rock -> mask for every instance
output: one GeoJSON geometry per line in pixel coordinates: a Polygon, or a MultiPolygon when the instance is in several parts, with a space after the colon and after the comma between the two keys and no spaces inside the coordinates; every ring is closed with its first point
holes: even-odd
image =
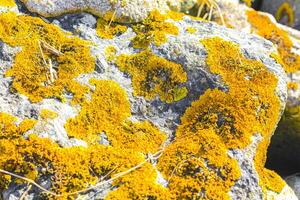
{"type": "Polygon", "coordinates": [[[300,154],[299,146],[300,144],[300,125],[299,127],[300,117],[299,106],[294,106],[288,105],[286,108],[282,118],[278,125],[278,126],[273,137],[272,136],[271,144],[268,151],[268,158],[267,167],[271,169],[276,169],[276,171],[280,173],[281,176],[286,177],[292,174],[299,172],[300,166],[300,159],[298,155],[300,154]]]}
{"type": "Polygon", "coordinates": [[[175,8],[179,6],[176,0],[166,0],[162,1],[158,0],[148,0],[114,1],[106,0],[96,1],[90,0],[86,1],[80,0],[63,0],[65,1],[57,0],[44,0],[40,1],[32,0],[21,0],[31,12],[35,12],[45,17],[49,17],[58,16],[66,13],[79,12],[86,11],[98,16],[103,17],[109,20],[111,19],[118,22],[136,22],[140,21],[148,16],[150,12],[156,9],[161,12],[165,12],[169,10],[169,6],[175,8]]]}
{"type": "MultiPolygon", "coordinates": [[[[274,45],[263,38],[177,13],[165,14],[149,10],[150,14],[143,22],[123,25],[112,23],[108,24],[99,17],[95,29],[95,17],[89,14],[73,14],[46,19],[10,13],[0,14],[1,56],[0,93],[1,99],[0,122],[2,129],[0,133],[0,169],[27,177],[44,187],[49,198],[108,199],[185,199],[192,198],[223,199],[274,199],[296,199],[295,195],[280,177],[274,172],[264,168],[269,142],[284,109],[287,98],[286,74],[280,63],[270,55],[278,52],[274,45]]],[[[5,198],[20,198],[26,189],[23,182],[9,176],[0,174],[0,191],[5,198]]],[[[71,11],[58,1],[51,2],[62,7],[44,7],[48,1],[41,1],[35,4],[29,0],[24,3],[40,9],[39,14],[57,12],[54,16],[71,11]]],[[[45,193],[33,186],[28,192],[27,198],[45,198],[45,193]]],[[[73,1],[75,10],[86,10],[82,3],[73,1]]],[[[136,10],[143,11],[149,5],[143,5],[136,10]]],[[[141,16],[128,11],[128,15],[141,16]]],[[[107,4],[101,4],[101,9],[107,4]]]]}
{"type": "Polygon", "coordinates": [[[297,197],[300,198],[300,179],[299,174],[296,174],[292,175],[288,177],[285,179],[287,183],[294,191],[297,197]]]}

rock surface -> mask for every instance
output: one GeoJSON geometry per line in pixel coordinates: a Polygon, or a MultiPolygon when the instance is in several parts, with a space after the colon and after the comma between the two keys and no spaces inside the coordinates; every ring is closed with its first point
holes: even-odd
{"type": "MultiPolygon", "coordinates": [[[[33,179],[48,191],[48,198],[59,198],[66,199],[68,195],[76,198],[99,199],[143,199],[147,198],[170,199],[204,198],[213,199],[296,199],[295,195],[277,174],[264,168],[267,147],[285,106],[287,96],[286,75],[283,68],[271,55],[278,52],[272,43],[260,37],[174,13],[166,15],[149,11],[146,4],[136,11],[148,17],[139,24],[110,24],[87,13],[71,14],[45,19],[7,13],[7,5],[0,16],[0,124],[3,130],[0,134],[0,168],[33,179]],[[88,188],[91,184],[99,187],[78,194],[75,192],[88,188]]],[[[26,199],[46,197],[34,186],[28,189],[27,185],[9,176],[0,175],[0,188],[4,199],[20,198],[27,189],[26,199]]],[[[39,8],[38,13],[48,15],[49,11],[45,10],[45,0],[37,4],[29,0],[24,2],[29,9],[39,8]]],[[[67,6],[74,6],[71,11],[86,10],[78,0],[73,4],[65,3],[55,15],[70,11],[67,6]]],[[[63,1],[52,1],[56,7],[63,1]]],[[[134,12],[121,12],[130,15],[134,12]]]]}
{"type": "Polygon", "coordinates": [[[292,175],[286,178],[286,181],[289,186],[293,189],[298,198],[300,198],[300,179],[299,174],[296,174],[292,175]]]}
{"type": "Polygon", "coordinates": [[[44,0],[40,1],[32,0],[22,0],[26,6],[30,11],[35,12],[43,16],[48,17],[52,17],[57,16],[68,13],[79,12],[89,12],[95,15],[120,22],[138,22],[147,17],[151,11],[157,9],[161,12],[167,12],[171,7],[175,8],[180,6],[178,1],[172,0],[134,0],[128,1],[124,0],[118,1],[103,0],[99,1],[90,0],[86,1],[80,0],[44,0]]]}

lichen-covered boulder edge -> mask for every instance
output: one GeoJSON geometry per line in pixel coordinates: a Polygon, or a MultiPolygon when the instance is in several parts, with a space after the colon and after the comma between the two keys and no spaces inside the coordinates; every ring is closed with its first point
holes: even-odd
{"type": "Polygon", "coordinates": [[[4,5],[0,20],[0,72],[0,170],[0,187],[2,198],[7,199],[24,197],[28,199],[35,198],[64,199],[73,198],[104,199],[234,199],[295,198],[289,188],[275,173],[264,168],[265,156],[269,142],[286,102],[286,76],[282,67],[272,56],[277,51],[271,43],[263,39],[175,13],[163,14],[154,10],[138,24],[121,25],[98,20],[89,14],[73,14],[47,20],[9,11],[14,5],[4,5]],[[43,192],[35,186],[29,186],[25,180],[12,176],[5,171],[33,180],[49,192],[43,192]],[[92,185],[99,187],[79,193],[92,185]]]}
{"type": "Polygon", "coordinates": [[[58,16],[67,13],[79,12],[82,11],[89,12],[95,15],[106,18],[113,18],[115,21],[128,23],[131,22],[138,22],[144,19],[148,16],[150,12],[156,9],[162,12],[166,12],[170,10],[170,8],[175,8],[175,9],[180,7],[180,2],[175,0],[129,0],[131,1],[125,0],[101,0],[97,1],[91,0],[45,0],[40,1],[32,0],[22,0],[26,6],[30,11],[35,12],[43,16],[48,17],[58,16]]]}

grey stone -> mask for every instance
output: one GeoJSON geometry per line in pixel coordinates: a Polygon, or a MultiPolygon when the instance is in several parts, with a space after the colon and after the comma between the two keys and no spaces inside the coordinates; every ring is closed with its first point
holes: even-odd
{"type": "MultiPolygon", "coordinates": [[[[177,63],[181,64],[187,73],[188,81],[182,85],[187,87],[189,91],[188,95],[180,101],[168,104],[162,101],[158,97],[152,100],[146,100],[142,97],[133,95],[132,81],[129,75],[120,71],[116,65],[106,60],[104,51],[107,47],[113,45],[116,49],[118,54],[132,54],[141,51],[132,47],[130,41],[135,34],[130,25],[125,33],[110,40],[98,38],[95,28],[95,18],[89,14],[72,14],[48,19],[66,31],[74,31],[74,27],[80,32],[79,36],[95,44],[90,46],[91,53],[97,60],[97,67],[94,72],[80,75],[76,80],[92,88],[88,81],[92,78],[115,81],[127,92],[131,105],[132,121],[139,121],[148,120],[165,132],[171,141],[174,136],[176,129],[185,110],[207,90],[217,88],[226,92],[230,89],[225,85],[220,76],[212,73],[205,62],[207,52],[199,40],[216,36],[235,43],[240,46],[241,52],[248,58],[259,60],[278,78],[276,93],[281,102],[281,109],[283,110],[287,99],[286,82],[287,77],[281,66],[269,56],[271,52],[276,52],[276,48],[268,41],[260,37],[236,30],[230,29],[207,22],[194,20],[186,16],[183,20],[177,21],[168,20],[180,29],[178,36],[168,35],[168,41],[160,46],[150,45],[151,51],[158,56],[177,63]],[[189,26],[196,29],[196,34],[189,34],[185,31],[189,26]]],[[[34,128],[25,135],[36,134],[41,137],[49,138],[64,147],[75,146],[86,146],[86,142],[69,137],[64,127],[66,120],[77,115],[81,107],[71,105],[67,102],[63,103],[55,99],[46,99],[38,103],[31,103],[26,96],[11,93],[9,89],[12,83],[12,79],[0,75],[0,111],[9,113],[21,120],[27,117],[38,119],[38,114],[41,109],[50,109],[58,113],[58,117],[45,123],[39,121],[34,128]]],[[[258,183],[258,176],[253,163],[256,147],[261,138],[259,133],[252,138],[252,143],[244,149],[233,149],[228,152],[230,156],[238,161],[242,174],[240,178],[231,189],[230,196],[234,199],[263,199],[263,194],[258,183]]],[[[45,0],[39,2],[28,0],[27,6],[46,16],[50,14],[57,15],[69,11],[66,6],[75,6],[74,11],[84,7],[85,1],[68,1],[70,5],[64,5],[65,1],[53,1],[55,6],[45,7],[49,1],[45,0]]],[[[6,63],[3,68],[0,68],[3,72],[11,66],[15,54],[13,49],[2,44],[0,48],[1,52],[0,63],[6,63]]],[[[77,198],[80,199],[100,199],[106,196],[108,191],[113,189],[110,183],[77,198]]],[[[6,199],[17,197],[16,191],[18,196],[24,188],[19,188],[13,184],[5,194],[6,199]]],[[[103,3],[100,7],[104,13],[112,8],[108,1],[92,1],[96,4],[103,3]]],[[[159,171],[157,171],[158,177],[157,182],[167,188],[168,181],[162,178],[159,171]]],[[[100,142],[105,145],[109,145],[106,135],[100,133],[102,138],[100,142]]],[[[293,193],[286,197],[294,198],[293,193]]],[[[155,166],[155,162],[151,163],[155,166]]]]}
{"type": "Polygon", "coordinates": [[[300,199],[300,173],[298,173],[293,175],[292,175],[288,177],[285,179],[287,183],[294,191],[297,197],[300,199]]]}

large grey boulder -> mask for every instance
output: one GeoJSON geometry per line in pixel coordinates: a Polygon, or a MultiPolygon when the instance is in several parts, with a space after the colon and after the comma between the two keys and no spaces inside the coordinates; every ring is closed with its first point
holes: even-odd
{"type": "MultiPolygon", "coordinates": [[[[79,199],[99,199],[104,198],[123,199],[126,194],[128,199],[141,198],[152,198],[147,194],[154,190],[165,191],[164,196],[154,193],[150,194],[163,199],[190,198],[269,199],[296,199],[295,193],[273,172],[264,171],[264,159],[269,141],[284,108],[287,99],[286,82],[287,78],[282,66],[269,55],[277,52],[272,43],[257,36],[220,26],[214,23],[199,21],[186,16],[176,21],[170,18],[157,21],[163,25],[168,22],[178,31],[166,33],[166,41],[159,44],[151,41],[147,49],[134,48],[131,41],[136,35],[136,24],[128,24],[125,32],[106,40],[97,35],[95,17],[89,14],[82,13],[62,16],[45,20],[50,24],[54,24],[64,31],[70,31],[78,37],[88,41],[91,55],[95,60],[96,64],[90,73],[81,73],[75,80],[80,84],[90,88],[90,92],[86,94],[87,102],[79,106],[68,101],[73,95],[64,91],[65,101],[52,97],[33,103],[29,97],[13,90],[14,76],[4,76],[5,72],[13,67],[17,53],[23,50],[18,47],[13,47],[2,41],[0,47],[0,112],[6,113],[17,118],[17,123],[29,118],[38,120],[35,126],[22,135],[26,140],[33,134],[41,138],[48,138],[62,148],[58,151],[71,147],[77,147],[80,152],[91,147],[97,148],[122,149],[122,153],[116,156],[121,157],[129,150],[135,156],[127,158],[128,162],[135,159],[141,160],[143,164],[133,172],[130,171],[124,179],[109,180],[104,184],[100,184],[91,191],[75,196],[79,199]],[[164,134],[166,138],[162,144],[163,148],[162,155],[156,158],[152,156],[155,152],[146,153],[134,147],[134,142],[126,141],[127,146],[120,144],[104,131],[98,133],[99,139],[97,143],[90,144],[87,138],[72,137],[66,127],[67,121],[75,118],[88,109],[93,109],[85,117],[98,117],[92,113],[98,113],[101,106],[109,109],[102,111],[110,114],[108,119],[114,121],[114,110],[122,109],[130,104],[130,114],[119,128],[129,129],[132,124],[146,122],[151,124],[164,134]],[[117,88],[121,90],[120,94],[126,97],[125,100],[118,99],[114,102],[108,102],[104,105],[94,102],[95,109],[85,107],[95,98],[100,101],[110,96],[108,88],[99,88],[107,92],[98,94],[95,80],[110,80],[114,82],[111,87],[112,91],[117,88]],[[39,115],[45,109],[53,111],[58,115],[43,121],[39,115]],[[138,175],[143,169],[148,176],[149,180],[138,175]],[[147,81],[135,83],[146,73],[147,81]],[[273,180],[267,178],[268,172],[277,179],[273,180]],[[146,83],[148,90],[138,89],[146,83]],[[132,173],[136,179],[129,179],[132,173]],[[146,189],[138,184],[146,184],[146,189]],[[144,189],[136,191],[135,187],[144,189]]],[[[13,181],[8,188],[1,190],[4,199],[19,199],[26,190],[26,185],[13,181]]],[[[37,182],[45,188],[51,189],[51,180],[45,170],[37,167],[37,182]]],[[[28,199],[37,198],[42,192],[33,186],[24,196],[28,199]]],[[[145,128],[131,134],[142,139],[144,134],[149,137],[145,146],[157,142],[152,141],[145,128]]],[[[102,118],[92,118],[90,124],[80,131],[85,132],[95,120],[100,120],[99,125],[104,126],[101,122],[102,118]]],[[[154,34],[161,35],[163,30],[158,29],[154,34]]],[[[77,165],[84,167],[89,162],[83,162],[77,165]]],[[[95,177],[91,169],[88,176],[95,177]]],[[[97,167],[88,165],[87,168],[93,169],[97,167]]],[[[0,146],[4,145],[0,136],[0,146]]],[[[3,152],[0,156],[9,156],[3,152]]],[[[39,161],[32,160],[33,165],[39,161]]],[[[100,161],[94,165],[102,165],[100,161]]],[[[77,57],[74,62],[80,62],[77,57]]],[[[98,184],[92,181],[88,184],[98,184]]],[[[74,128],[79,124],[73,123],[74,128]]],[[[115,131],[120,130],[108,127],[115,131]]],[[[111,123],[107,119],[105,123],[111,123]]]]}

